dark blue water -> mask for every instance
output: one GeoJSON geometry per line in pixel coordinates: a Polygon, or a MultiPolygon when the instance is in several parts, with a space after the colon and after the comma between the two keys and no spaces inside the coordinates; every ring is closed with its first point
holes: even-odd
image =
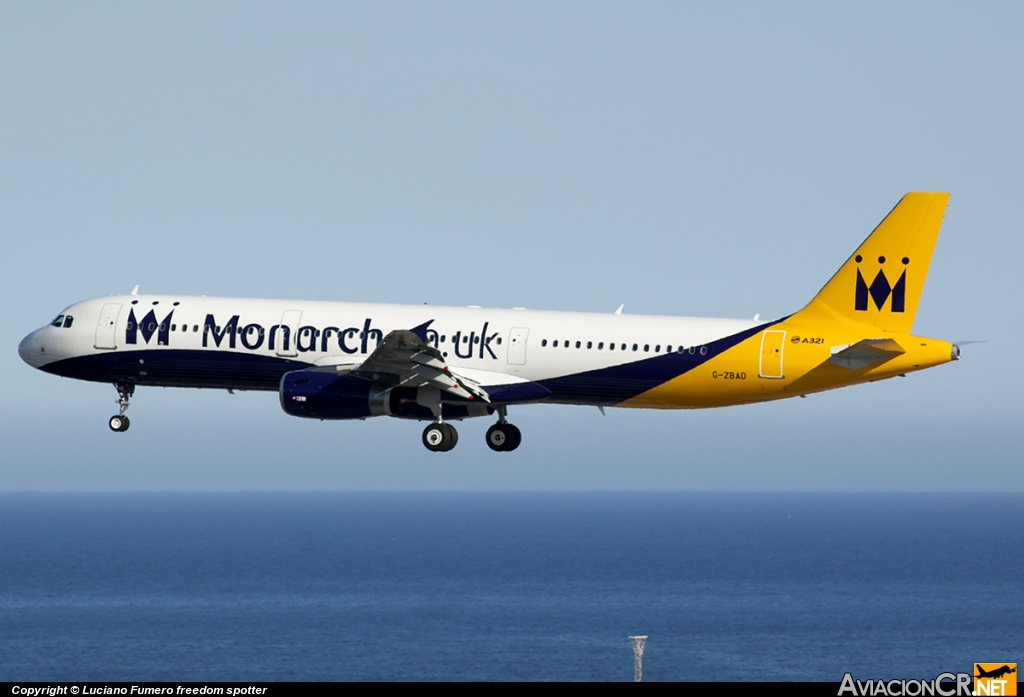
{"type": "Polygon", "coordinates": [[[633,666],[627,635],[649,634],[644,663],[646,680],[834,680],[849,670],[859,677],[932,677],[944,670],[969,670],[973,661],[1024,661],[1023,495],[643,494],[436,494],[0,494],[0,680],[347,680],[442,679],[467,680],[631,680],[633,666]]]}

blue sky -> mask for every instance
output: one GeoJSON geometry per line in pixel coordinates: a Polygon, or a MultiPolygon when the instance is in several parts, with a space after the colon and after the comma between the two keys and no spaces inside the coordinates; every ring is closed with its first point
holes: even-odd
{"type": "Polygon", "coordinates": [[[478,3],[220,3],[6,3],[0,6],[0,283],[7,309],[0,333],[0,373],[9,396],[0,407],[0,490],[587,490],[1024,490],[1019,363],[1022,239],[1019,232],[1024,68],[1020,4],[890,3],[514,3],[504,8],[478,3]],[[492,455],[482,442],[488,419],[464,422],[459,447],[444,456],[426,452],[413,422],[310,423],[286,417],[273,395],[140,388],[133,402],[131,432],[112,435],[105,426],[116,396],[112,387],[63,380],[31,370],[16,356],[17,341],[73,301],[141,288],[146,292],[606,311],[736,317],[781,316],[805,304],[906,190],[952,191],[914,331],[950,340],[988,339],[964,349],[963,361],[896,380],[766,405],[686,413],[541,406],[512,410],[525,442],[513,455],[492,455]]]}

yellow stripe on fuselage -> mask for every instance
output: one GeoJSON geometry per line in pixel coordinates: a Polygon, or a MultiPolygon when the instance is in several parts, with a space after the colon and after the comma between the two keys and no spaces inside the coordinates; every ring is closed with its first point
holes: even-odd
{"type": "Polygon", "coordinates": [[[825,324],[807,321],[807,317],[795,316],[767,328],[694,369],[622,403],[621,407],[662,408],[695,408],[727,406],[786,398],[882,379],[942,364],[953,360],[953,345],[948,342],[909,334],[880,332],[868,325],[856,325],[839,322],[825,324]],[[833,364],[832,350],[867,339],[892,338],[905,352],[858,369],[833,364]],[[779,359],[772,363],[774,346],[772,339],[782,338],[779,359]]]}

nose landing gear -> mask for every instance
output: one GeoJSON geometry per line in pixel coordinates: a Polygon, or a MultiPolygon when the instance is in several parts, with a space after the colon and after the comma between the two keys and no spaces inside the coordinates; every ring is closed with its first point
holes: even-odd
{"type": "Polygon", "coordinates": [[[119,414],[111,417],[108,423],[111,430],[117,432],[122,432],[127,431],[130,425],[130,421],[126,415],[129,404],[130,397],[134,392],[134,384],[114,384],[119,394],[119,414]]]}

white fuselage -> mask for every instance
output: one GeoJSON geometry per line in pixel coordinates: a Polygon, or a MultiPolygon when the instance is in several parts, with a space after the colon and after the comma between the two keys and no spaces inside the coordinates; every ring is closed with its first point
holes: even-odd
{"type": "MultiPolygon", "coordinates": [[[[517,381],[542,381],[635,363],[684,350],[698,357],[701,349],[714,341],[758,327],[758,321],[507,309],[156,295],[129,295],[89,300],[71,305],[60,315],[74,318],[70,327],[47,326],[27,336],[19,351],[29,364],[44,369],[58,363],[89,363],[91,358],[117,356],[117,375],[84,372],[72,376],[105,381],[130,380],[137,384],[248,389],[277,389],[281,371],[271,371],[265,380],[229,367],[233,361],[261,360],[258,367],[278,362],[293,369],[306,365],[359,364],[390,331],[411,328],[430,322],[428,342],[440,350],[451,368],[486,385],[517,381]],[[161,362],[175,353],[183,357],[169,368],[161,362]],[[204,361],[204,355],[218,354],[217,362],[204,361]]],[[[585,402],[584,395],[554,394],[553,401],[585,402]]]]}

